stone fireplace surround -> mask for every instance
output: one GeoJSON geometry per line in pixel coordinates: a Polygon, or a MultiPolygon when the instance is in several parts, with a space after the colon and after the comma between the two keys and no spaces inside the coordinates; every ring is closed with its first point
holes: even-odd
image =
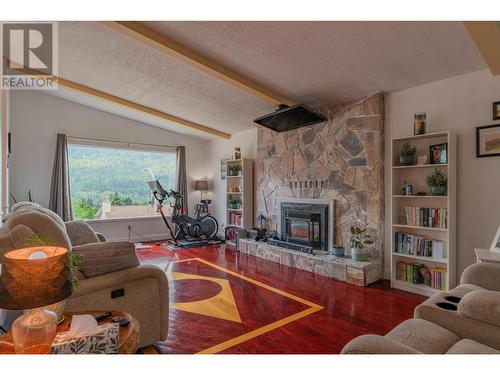
{"type": "MultiPolygon", "coordinates": [[[[348,250],[348,236],[351,225],[362,226],[366,225],[374,243],[368,250],[370,261],[364,264],[356,264],[349,260],[329,259],[303,260],[310,255],[298,254],[304,257],[295,259],[296,254],[292,254],[294,267],[347,281],[347,269],[358,270],[364,281],[354,282],[361,286],[381,277],[383,260],[384,206],[383,162],[384,158],[384,101],[383,94],[377,93],[351,102],[330,107],[325,110],[328,120],[324,123],[310,126],[278,134],[266,128],[259,128],[257,135],[256,189],[256,215],[264,214],[269,220],[268,230],[277,230],[281,220],[278,210],[281,201],[289,199],[305,199],[335,201],[332,235],[337,243],[339,238],[348,250]],[[334,263],[346,271],[344,273],[333,272],[330,263],[334,263]]],[[[281,260],[282,250],[262,243],[253,244],[250,240],[241,240],[246,241],[241,248],[244,252],[253,252],[258,256],[284,264],[281,260]]]]}

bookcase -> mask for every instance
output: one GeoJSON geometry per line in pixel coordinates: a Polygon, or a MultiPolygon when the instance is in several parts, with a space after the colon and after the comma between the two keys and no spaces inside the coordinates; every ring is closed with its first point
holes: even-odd
{"type": "Polygon", "coordinates": [[[392,236],[386,240],[391,242],[391,287],[429,296],[442,290],[446,291],[454,287],[456,282],[456,179],[457,161],[456,136],[449,131],[392,139],[391,146],[392,163],[391,178],[390,223],[392,236]],[[444,196],[432,196],[425,177],[433,172],[435,167],[448,175],[447,191],[444,196]],[[400,152],[404,143],[408,143],[417,149],[417,156],[426,155],[428,159],[425,165],[400,165],[400,152]],[[431,164],[430,146],[447,143],[447,164],[431,164]],[[432,279],[432,285],[423,284],[418,269],[426,266],[432,279]],[[402,188],[404,181],[413,186],[412,195],[403,195],[402,188]],[[433,243],[438,249],[442,249],[442,256],[436,257],[437,250],[432,258],[428,251],[433,247],[428,243],[433,243]],[[414,195],[418,192],[425,192],[425,195],[414,195]]]}
{"type": "MultiPolygon", "coordinates": [[[[233,159],[226,162],[227,171],[226,182],[226,226],[241,229],[247,229],[253,227],[253,165],[253,160],[249,159],[233,159]],[[238,171],[237,175],[231,175],[231,171],[237,169],[238,171]],[[239,205],[233,206],[232,202],[239,202],[239,205]]],[[[226,242],[231,245],[234,245],[230,239],[226,242]]]]}

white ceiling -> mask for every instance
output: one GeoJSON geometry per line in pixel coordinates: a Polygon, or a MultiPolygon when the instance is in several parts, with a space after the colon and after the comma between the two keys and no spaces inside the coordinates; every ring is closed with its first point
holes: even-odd
{"type": "MultiPolygon", "coordinates": [[[[379,91],[394,91],[482,69],[487,67],[461,22],[147,22],[149,27],[297,101],[312,105],[331,104],[379,91]]],[[[96,22],[61,22],[59,28],[59,73],[62,77],[195,122],[230,133],[234,133],[254,127],[253,119],[273,110],[273,106],[156,50],[96,22]]],[[[170,129],[181,129],[174,124],[145,118],[144,122],[170,129]]]]}

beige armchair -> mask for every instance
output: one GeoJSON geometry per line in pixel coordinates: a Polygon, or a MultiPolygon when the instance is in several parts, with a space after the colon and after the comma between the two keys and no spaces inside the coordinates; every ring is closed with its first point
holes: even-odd
{"type": "Polygon", "coordinates": [[[54,245],[66,247],[82,256],[79,278],[79,286],[75,288],[73,294],[67,301],[66,311],[100,310],[117,310],[129,312],[139,321],[141,329],[140,348],[166,339],[168,331],[168,282],[164,270],[154,266],[140,265],[135,253],[134,244],[127,242],[106,242],[104,236],[95,232],[88,224],[82,221],[77,221],[64,223],[57,214],[35,203],[23,202],[15,205],[5,221],[8,232],[0,236],[0,264],[5,251],[26,246],[26,238],[34,234],[41,235],[51,240],[54,245]]]}

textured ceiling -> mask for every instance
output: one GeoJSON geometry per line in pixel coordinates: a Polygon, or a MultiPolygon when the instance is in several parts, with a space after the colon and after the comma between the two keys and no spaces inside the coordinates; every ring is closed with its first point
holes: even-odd
{"type": "MultiPolygon", "coordinates": [[[[485,64],[461,22],[147,22],[148,26],[176,41],[220,62],[297,101],[312,105],[331,104],[378,91],[392,91],[415,86],[485,68],[485,64]]],[[[99,23],[89,22],[61,22],[59,32],[60,76],[207,126],[231,133],[235,133],[254,126],[252,119],[273,110],[273,105],[246,93],[99,23]]],[[[163,126],[158,121],[154,126],[163,126]]]]}

